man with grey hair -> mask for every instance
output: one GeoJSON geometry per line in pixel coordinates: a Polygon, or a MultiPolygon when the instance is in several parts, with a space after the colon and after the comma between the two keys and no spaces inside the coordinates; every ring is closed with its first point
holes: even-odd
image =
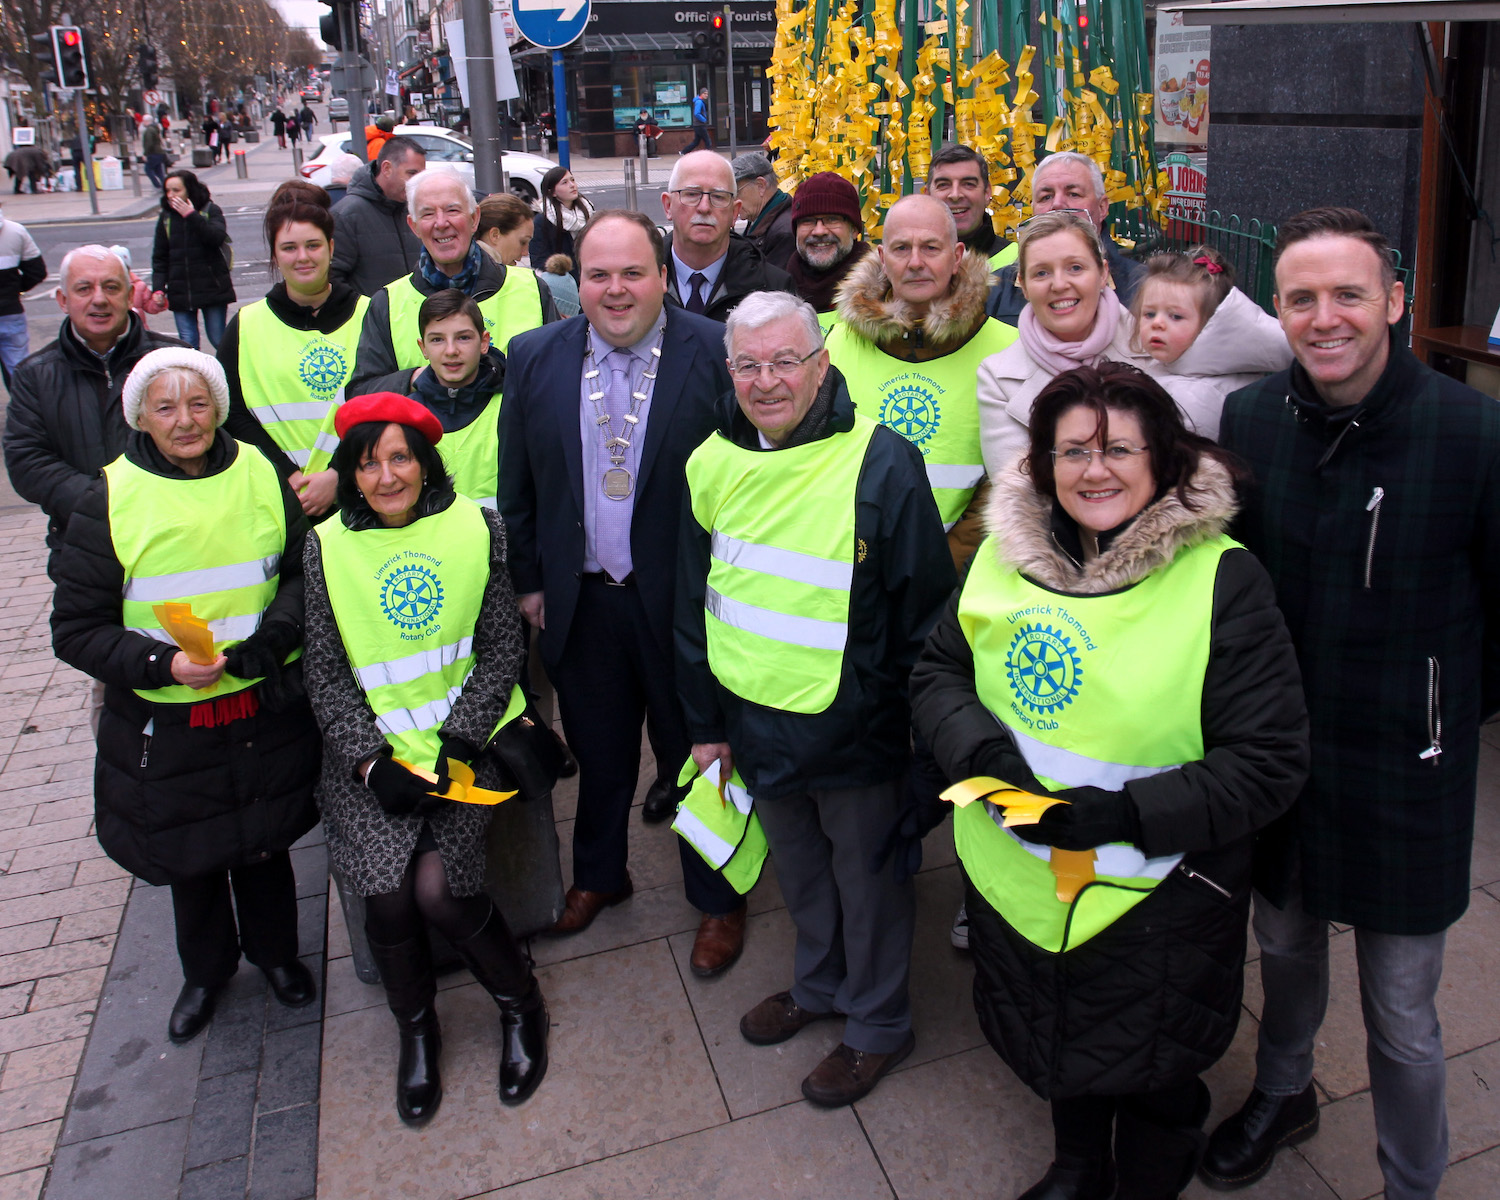
{"type": "MultiPolygon", "coordinates": [[[[1074,210],[1086,214],[1100,234],[1105,251],[1112,284],[1122,305],[1129,307],[1145,269],[1143,265],[1128,258],[1105,230],[1109,208],[1102,171],[1094,160],[1077,151],[1064,151],[1050,154],[1035,168],[1032,179],[1032,216],[1056,210],[1074,210]]],[[[1012,263],[998,272],[987,301],[986,313],[1014,327],[1027,302],[1016,282],[1017,264],[1012,263]]]]}
{"type": "Polygon", "coordinates": [[[791,278],[783,269],[769,262],[750,240],[732,232],[742,204],[736,195],[734,174],[727,160],[708,150],[684,155],[674,167],[662,199],[666,218],[673,228],[667,236],[669,294],[690,311],[723,322],[742,297],[756,291],[794,291],[791,278]]]}
{"type": "Polygon", "coordinates": [[[513,336],[559,318],[550,291],[530,269],[509,269],[484,252],[475,236],[479,219],[477,201],[460,176],[448,167],[431,167],[413,176],[406,184],[407,223],[422,245],[412,275],[390,282],[372,297],[361,330],[354,371],[347,393],[352,396],[387,390],[406,395],[426,364],[419,345],[418,312],[424,300],[437,291],[455,287],[477,301],[493,346],[504,352],[513,336]]]}
{"type": "Polygon", "coordinates": [[[697,769],[744,787],[754,803],[797,934],[793,986],[762,1001],[740,1020],[741,1034],[754,1045],[778,1045],[815,1020],[846,1018],[840,1045],[801,1082],[805,1097],[828,1108],[855,1103],[914,1048],[908,986],[914,915],[913,873],[921,856],[906,781],[911,740],[905,682],[924,640],[956,582],[919,451],[898,434],[857,413],[841,373],[830,364],[814,309],[792,296],[761,292],[746,297],[727,322],[725,338],[734,393],[721,407],[719,427],[688,460],[689,507],[684,511],[675,625],[678,681],[697,769]]]}
{"type": "Polygon", "coordinates": [[[5,464],[16,493],[41,507],[48,517],[49,575],[55,565],[69,518],[102,468],[121,454],[130,431],[124,419],[121,397],[127,375],[145,354],[162,347],[183,345],[177,338],[151,332],[132,310],[130,278],[121,260],[103,245],[84,245],[69,252],[61,262],[57,300],[65,316],[56,339],[26,359],[14,370],[3,440],[5,464]]]}
{"type": "Polygon", "coordinates": [[[796,251],[790,195],[780,189],[777,174],[768,155],[760,150],[736,156],[731,162],[741,214],[746,222],[744,236],[755,245],[772,265],[786,269],[796,251]]]}

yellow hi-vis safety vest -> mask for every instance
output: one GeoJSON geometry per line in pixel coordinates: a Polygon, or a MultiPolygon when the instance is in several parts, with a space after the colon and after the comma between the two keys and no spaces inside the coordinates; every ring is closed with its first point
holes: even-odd
{"type": "MultiPolygon", "coordinates": [[[[155,605],[170,602],[190,603],[194,616],[207,620],[219,653],[254,634],[278,589],[280,560],[287,544],[283,484],[272,464],[254,447],[235,442],[235,458],[226,469],[215,474],[189,478],[165,478],[139,467],[123,455],[105,467],[112,544],[124,571],[122,618],[124,627],[158,641],[172,643],[153,611],[155,605]]],[[[257,682],[224,673],[214,687],[198,690],[179,683],[156,689],[137,689],[137,695],[155,703],[196,703],[240,692],[257,682]]]]}
{"type": "Polygon", "coordinates": [[[996,253],[990,256],[988,263],[989,270],[993,273],[1018,260],[1019,247],[1018,242],[1012,241],[996,253]]]}
{"type": "MultiPolygon", "coordinates": [[[[502,287],[488,298],[477,302],[494,346],[505,353],[512,336],[543,325],[542,284],[531,270],[511,267],[506,269],[502,287]]],[[[411,277],[404,277],[387,285],[389,331],[398,369],[403,370],[424,365],[426,361],[419,348],[418,310],[428,297],[412,283],[411,277]]]]}
{"type": "Polygon", "coordinates": [[[498,511],[498,424],[502,394],[497,391],[473,422],[461,429],[444,433],[437,448],[460,496],[466,497],[482,507],[498,511]]]}
{"type": "MultiPolygon", "coordinates": [[[[1222,536],[1178,553],[1174,561],[1123,591],[1098,596],[1053,593],[999,562],[992,537],[980,545],[961,593],[957,618],[973,653],[977,696],[1009,733],[1034,774],[1050,790],[1090,785],[1117,792],[1132,780],[1150,777],[1204,757],[1200,705],[1212,630],[1213,592],[1220,556],[1237,544],[1222,536]]],[[[1058,900],[1049,847],[1032,845],[1001,826],[1002,812],[986,802],[955,810],[955,842],[966,871],[981,893],[1015,930],[1044,950],[1060,951],[1086,942],[1146,897],[1181,861],[1181,854],[1148,858],[1132,844],[1108,844],[1096,848],[1095,882],[1084,886],[1071,903],[1058,900]]]]}
{"type": "Polygon", "coordinates": [[[750,702],[791,712],[811,714],[825,711],[837,695],[848,632],[850,592],[856,555],[855,515],[858,480],[876,423],[856,414],[854,428],[804,445],[769,451],[746,451],[716,432],[692,453],[686,471],[694,517],[711,534],[712,556],[705,597],[707,654],[712,673],[725,688],[750,702]]]}
{"type": "MultiPolygon", "coordinates": [[[[318,532],[328,595],[348,661],[381,730],[396,756],[423,768],[435,762],[441,742],[439,732],[475,664],[473,636],[489,574],[490,530],[478,507],[459,496],[446,511],[421,518],[418,526],[351,530],[338,518],[323,523],[318,532]]],[[[524,710],[524,697],[516,686],[500,725],[524,710]]]]}
{"type": "MultiPolygon", "coordinates": [[[[747,894],[758,880],[768,851],[768,844],[761,824],[753,809],[753,800],[736,769],[724,787],[722,800],[717,784],[706,775],[697,775],[687,794],[680,803],[672,827],[702,858],[742,895],[747,894]]],[[[679,775],[677,785],[682,786],[695,776],[695,764],[689,758],[679,775]]]]}
{"type": "Polygon", "coordinates": [[[951,529],[964,512],[984,475],[977,401],[977,372],[980,362],[1010,345],[1018,336],[1016,330],[990,317],[964,346],[947,355],[919,363],[907,362],[887,354],[841,321],[835,324],[825,340],[832,362],[844,376],[857,409],[904,436],[922,452],[929,482],[945,529],[951,529]]]}
{"type": "Polygon", "coordinates": [[[330,334],[292,328],[278,319],[264,299],[246,306],[239,311],[240,346],[239,365],[240,390],[249,409],[275,442],[306,475],[327,469],[338,439],[333,432],[332,414],[344,400],[345,387],[354,369],[356,350],[369,298],[361,297],[348,321],[330,334]]]}

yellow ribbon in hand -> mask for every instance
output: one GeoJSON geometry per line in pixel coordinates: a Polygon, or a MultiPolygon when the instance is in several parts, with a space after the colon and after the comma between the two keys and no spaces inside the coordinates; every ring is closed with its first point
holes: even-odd
{"type": "MultiPolygon", "coordinates": [[[[430,792],[440,798],[458,802],[485,805],[496,805],[515,795],[515,791],[500,791],[474,787],[475,776],[472,768],[458,760],[449,758],[449,787],[444,793],[430,792]]],[[[435,785],[438,779],[437,775],[399,758],[394,757],[393,761],[418,777],[435,785]]]]}
{"type": "MultiPolygon", "coordinates": [[[[973,777],[954,784],[940,793],[940,798],[963,808],[978,800],[986,800],[1005,810],[1004,827],[1037,824],[1043,813],[1053,805],[1071,803],[1058,797],[1041,796],[1018,789],[994,777],[973,777]]],[[[1056,881],[1056,896],[1061,903],[1071,903],[1084,886],[1095,881],[1095,850],[1072,851],[1053,847],[1050,852],[1050,867],[1056,881]]]]}

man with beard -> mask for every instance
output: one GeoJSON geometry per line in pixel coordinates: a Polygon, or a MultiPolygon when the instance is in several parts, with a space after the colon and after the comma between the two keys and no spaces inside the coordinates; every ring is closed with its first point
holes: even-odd
{"type": "Polygon", "coordinates": [[[996,232],[988,212],[992,197],[987,161],[978,152],[962,144],[950,144],[940,149],[932,158],[925,189],[926,193],[943,202],[953,216],[960,240],[971,254],[986,259],[990,270],[997,270],[1015,261],[1018,248],[1015,243],[1007,241],[996,232]]]}
{"type": "Polygon", "coordinates": [[[818,312],[820,325],[827,331],[838,317],[835,311],[837,289],[851,271],[872,249],[863,236],[858,194],[852,184],[834,172],[822,172],[809,177],[798,188],[791,203],[791,222],[797,251],[786,264],[798,295],[818,312]]]}

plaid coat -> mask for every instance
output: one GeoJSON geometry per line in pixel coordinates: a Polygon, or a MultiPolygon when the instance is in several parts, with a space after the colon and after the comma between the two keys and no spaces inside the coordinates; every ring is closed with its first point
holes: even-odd
{"type": "Polygon", "coordinates": [[[1300,850],[1304,904],[1318,916],[1383,932],[1418,935],[1444,930],[1467,908],[1480,724],[1500,702],[1500,404],[1424,366],[1393,341],[1390,362],[1370,394],[1356,407],[1339,410],[1321,404],[1298,363],[1228,397],[1220,441],[1248,462],[1256,479],[1235,531],[1271,574],[1300,662],[1311,723],[1311,771],[1300,801],[1277,837],[1263,837],[1256,885],[1278,902],[1300,850]]]}

